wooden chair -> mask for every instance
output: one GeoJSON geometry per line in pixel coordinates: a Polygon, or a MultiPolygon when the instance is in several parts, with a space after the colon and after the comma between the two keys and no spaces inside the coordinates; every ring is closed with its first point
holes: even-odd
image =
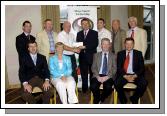
{"type": "MultiPolygon", "coordinates": [[[[137,88],[137,87],[138,86],[133,83],[128,83],[122,87],[125,89],[132,90],[133,90],[137,88]]],[[[115,88],[114,90],[114,104],[117,104],[118,94],[115,88]]],[[[139,97],[138,104],[140,104],[140,99],[139,97]]],[[[130,91],[130,95],[132,95],[132,92],[134,91],[130,91]]]]}

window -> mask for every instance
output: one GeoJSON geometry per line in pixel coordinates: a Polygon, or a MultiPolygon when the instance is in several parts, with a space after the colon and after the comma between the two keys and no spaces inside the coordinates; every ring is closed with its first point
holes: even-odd
{"type": "Polygon", "coordinates": [[[154,6],[145,5],[144,8],[144,12],[143,10],[144,14],[144,20],[143,18],[144,22],[144,27],[143,27],[147,32],[147,45],[148,45],[145,57],[145,61],[146,59],[149,63],[150,62],[154,61],[154,48],[155,50],[154,43],[155,43],[154,40],[155,39],[154,36],[154,18],[155,20],[154,15],[154,6]]]}

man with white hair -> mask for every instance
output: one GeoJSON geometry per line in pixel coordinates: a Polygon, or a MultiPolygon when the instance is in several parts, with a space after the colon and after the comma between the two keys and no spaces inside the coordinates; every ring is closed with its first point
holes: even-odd
{"type": "Polygon", "coordinates": [[[144,58],[147,48],[147,32],[143,29],[138,27],[137,24],[137,18],[133,16],[131,17],[129,17],[128,21],[130,28],[128,32],[127,33],[127,37],[131,37],[133,38],[135,42],[134,49],[141,51],[144,58]]]}

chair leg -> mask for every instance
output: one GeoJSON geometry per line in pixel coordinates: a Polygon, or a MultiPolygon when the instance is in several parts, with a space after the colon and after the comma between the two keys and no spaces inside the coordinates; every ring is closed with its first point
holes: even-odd
{"type": "Polygon", "coordinates": [[[54,99],[53,97],[54,100],[54,104],[56,104],[56,87],[54,90],[54,99]]]}
{"type": "Polygon", "coordinates": [[[93,98],[94,100],[93,96],[93,93],[91,91],[91,97],[90,104],[93,104],[93,98]]]}
{"type": "Polygon", "coordinates": [[[140,97],[138,100],[138,104],[140,104],[140,97]]]}
{"type": "Polygon", "coordinates": [[[76,85],[76,95],[79,100],[78,93],[78,89],[76,85]]]}
{"type": "Polygon", "coordinates": [[[118,95],[116,94],[118,94],[115,88],[114,91],[114,104],[117,104],[117,99],[118,95]]]}

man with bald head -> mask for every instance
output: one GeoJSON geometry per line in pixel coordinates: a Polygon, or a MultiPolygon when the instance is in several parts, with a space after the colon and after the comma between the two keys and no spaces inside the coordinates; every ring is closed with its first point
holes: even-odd
{"type": "Polygon", "coordinates": [[[130,28],[128,32],[127,33],[127,37],[131,37],[133,38],[135,42],[134,49],[141,51],[142,51],[142,54],[144,58],[147,48],[147,32],[143,29],[138,27],[137,24],[137,18],[133,16],[131,17],[129,17],[128,21],[130,28]]]}
{"type": "Polygon", "coordinates": [[[112,31],[111,31],[113,39],[112,37],[112,52],[118,54],[116,53],[124,49],[124,41],[126,37],[126,33],[125,30],[121,29],[120,26],[120,20],[119,19],[116,19],[112,20],[112,31]]]}
{"type": "Polygon", "coordinates": [[[73,33],[69,32],[71,31],[71,26],[70,22],[66,21],[63,23],[63,31],[61,31],[58,35],[58,42],[62,42],[64,45],[64,49],[63,54],[69,56],[71,58],[72,66],[73,72],[72,70],[72,75],[77,83],[78,80],[76,79],[78,79],[76,71],[77,66],[76,62],[75,53],[79,53],[80,51],[80,49],[74,46],[74,43],[76,43],[76,39],[73,33]]]}

